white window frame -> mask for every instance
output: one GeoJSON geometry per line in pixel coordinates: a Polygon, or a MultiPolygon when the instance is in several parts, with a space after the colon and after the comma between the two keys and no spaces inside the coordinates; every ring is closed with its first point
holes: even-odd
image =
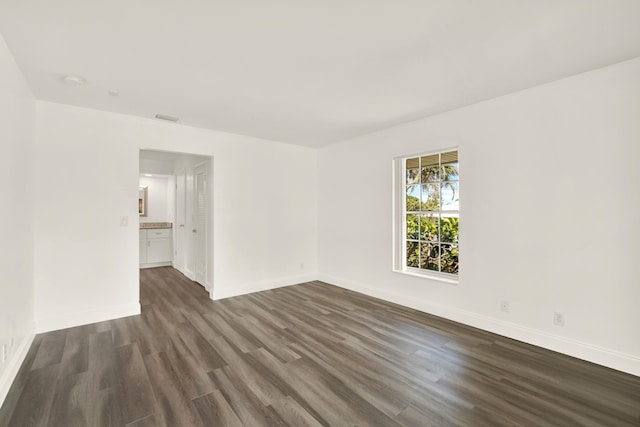
{"type": "MultiPolygon", "coordinates": [[[[406,189],[406,160],[412,158],[432,155],[456,151],[458,152],[458,161],[460,164],[460,151],[458,147],[451,147],[442,149],[393,158],[392,172],[393,186],[392,220],[393,252],[392,269],[394,272],[418,277],[426,278],[448,283],[455,284],[459,284],[460,270],[456,274],[416,268],[406,266],[406,205],[405,201],[406,189]]],[[[459,237],[458,246],[458,256],[461,257],[461,246],[459,237]]],[[[456,211],[447,211],[457,213],[460,219],[460,210],[456,211]]],[[[458,180],[458,185],[461,186],[461,178],[459,175],[458,180]]]]}

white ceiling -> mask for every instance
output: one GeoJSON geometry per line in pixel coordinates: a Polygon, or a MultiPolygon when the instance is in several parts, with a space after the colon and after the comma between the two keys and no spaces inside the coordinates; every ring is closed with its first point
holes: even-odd
{"type": "Polygon", "coordinates": [[[0,0],[0,30],[38,99],[148,117],[161,113],[180,117],[180,123],[309,146],[320,146],[603,66],[640,56],[640,0],[162,0],[0,0]],[[88,80],[85,86],[73,87],[61,83],[62,75],[77,74],[88,80]],[[109,96],[108,89],[119,90],[120,96],[109,96]]]}

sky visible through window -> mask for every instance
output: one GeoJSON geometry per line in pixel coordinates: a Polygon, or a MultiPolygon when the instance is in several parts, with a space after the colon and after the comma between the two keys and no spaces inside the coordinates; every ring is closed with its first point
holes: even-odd
{"type": "MultiPolygon", "coordinates": [[[[442,210],[459,210],[459,187],[457,184],[455,193],[454,189],[448,186],[444,186],[441,188],[442,200],[442,210]]],[[[419,198],[424,202],[426,202],[426,198],[421,198],[420,191],[420,186],[416,185],[412,185],[407,191],[407,195],[419,198]]],[[[457,174],[454,179],[458,179],[457,174]]],[[[459,165],[455,164],[456,168],[459,165]]]]}

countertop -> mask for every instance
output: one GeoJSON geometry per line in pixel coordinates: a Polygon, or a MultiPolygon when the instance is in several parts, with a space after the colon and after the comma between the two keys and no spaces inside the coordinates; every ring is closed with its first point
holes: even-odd
{"type": "Polygon", "coordinates": [[[170,222],[146,222],[144,223],[140,223],[140,229],[163,229],[172,228],[172,223],[170,222]]]}

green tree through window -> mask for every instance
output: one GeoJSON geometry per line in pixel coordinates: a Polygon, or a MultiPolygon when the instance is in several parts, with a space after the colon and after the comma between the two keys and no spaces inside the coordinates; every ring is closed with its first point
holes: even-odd
{"type": "Polygon", "coordinates": [[[409,158],[405,160],[405,195],[404,210],[406,214],[406,233],[405,237],[406,249],[406,267],[440,272],[457,275],[459,266],[458,251],[459,219],[459,167],[457,150],[409,158]]]}

